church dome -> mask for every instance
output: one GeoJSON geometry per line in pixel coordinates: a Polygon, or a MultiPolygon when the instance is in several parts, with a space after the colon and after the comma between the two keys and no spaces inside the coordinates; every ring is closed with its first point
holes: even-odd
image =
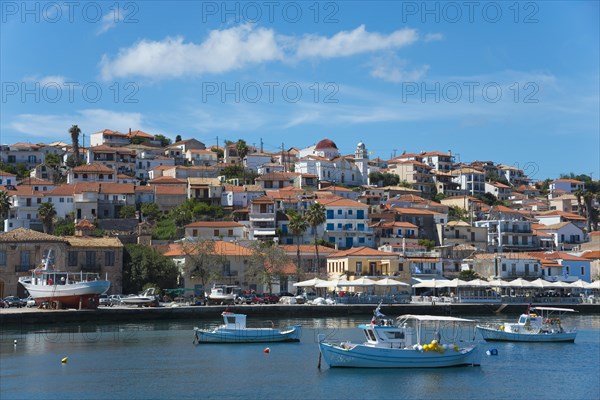
{"type": "Polygon", "coordinates": [[[317,143],[316,147],[315,145],[315,150],[320,150],[329,149],[333,148],[338,149],[336,145],[332,140],[328,139],[324,139],[317,143]]]}

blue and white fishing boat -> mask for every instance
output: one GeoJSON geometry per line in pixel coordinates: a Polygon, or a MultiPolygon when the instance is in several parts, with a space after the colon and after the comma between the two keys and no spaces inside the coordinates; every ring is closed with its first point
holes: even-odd
{"type": "Polygon", "coordinates": [[[516,323],[500,323],[477,326],[478,331],[486,341],[503,341],[526,342],[574,342],[577,334],[576,329],[565,329],[562,324],[560,317],[567,313],[578,312],[572,309],[549,307],[528,307],[526,313],[522,314],[516,323]]]}
{"type": "Polygon", "coordinates": [[[447,367],[464,365],[479,366],[481,357],[478,343],[472,343],[466,344],[454,339],[443,343],[440,333],[442,328],[445,334],[456,325],[476,322],[471,320],[453,317],[421,315],[404,315],[397,318],[397,322],[387,318],[380,311],[378,306],[371,323],[359,325],[366,338],[366,342],[361,343],[343,342],[328,342],[320,338],[319,345],[321,354],[330,367],[396,368],[424,368],[447,367]],[[425,331],[432,326],[434,339],[429,343],[424,343],[425,331]]]}
{"type": "Polygon", "coordinates": [[[203,329],[194,327],[195,341],[199,343],[258,343],[281,342],[296,342],[300,340],[301,332],[301,325],[290,326],[282,330],[271,327],[263,328],[248,328],[246,325],[246,315],[229,312],[222,312],[224,324],[212,329],[203,329]]]}

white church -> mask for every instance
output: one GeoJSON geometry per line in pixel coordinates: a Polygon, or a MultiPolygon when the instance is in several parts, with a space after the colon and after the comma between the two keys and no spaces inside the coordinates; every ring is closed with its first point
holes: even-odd
{"type": "Polygon", "coordinates": [[[354,158],[341,156],[336,144],[331,139],[323,139],[315,145],[298,151],[298,159],[295,164],[295,172],[305,174],[313,174],[317,176],[320,181],[327,181],[333,184],[342,184],[356,186],[368,184],[368,176],[370,172],[376,171],[379,169],[369,165],[368,153],[364,144],[359,142],[355,151],[354,158]]]}

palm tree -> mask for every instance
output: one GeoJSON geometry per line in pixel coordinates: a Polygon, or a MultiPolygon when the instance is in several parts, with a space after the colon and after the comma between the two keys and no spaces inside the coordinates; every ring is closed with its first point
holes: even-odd
{"type": "Polygon", "coordinates": [[[53,219],[57,214],[53,204],[49,202],[45,202],[40,205],[38,209],[38,213],[43,225],[44,233],[51,233],[53,225],[53,219]]]}
{"type": "Polygon", "coordinates": [[[288,210],[289,222],[289,228],[292,233],[296,238],[297,244],[297,270],[299,276],[300,270],[300,265],[301,261],[300,256],[300,236],[305,232],[309,225],[309,224],[305,217],[294,210],[288,210]]]}
{"type": "Polygon", "coordinates": [[[72,126],[69,130],[69,132],[71,136],[73,147],[73,149],[75,160],[76,165],[80,165],[79,141],[79,134],[81,133],[81,129],[76,125],[72,125],[72,126]]]}
{"type": "Polygon", "coordinates": [[[314,240],[315,245],[316,261],[315,270],[318,274],[319,268],[319,255],[318,251],[317,228],[319,226],[326,222],[326,212],[325,208],[322,204],[314,202],[311,206],[307,212],[305,217],[307,221],[313,228],[314,240]]]}
{"type": "Polygon", "coordinates": [[[7,216],[10,209],[11,204],[10,200],[10,196],[7,192],[0,190],[0,217],[2,220],[7,216]]]}
{"type": "Polygon", "coordinates": [[[240,139],[236,142],[236,149],[240,160],[243,160],[246,155],[247,155],[249,150],[247,144],[244,140],[240,139]]]}

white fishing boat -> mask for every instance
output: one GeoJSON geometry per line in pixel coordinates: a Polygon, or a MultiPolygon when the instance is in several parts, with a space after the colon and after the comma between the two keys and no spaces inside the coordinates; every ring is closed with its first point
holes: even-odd
{"type": "Polygon", "coordinates": [[[155,291],[155,288],[150,287],[142,293],[138,295],[134,295],[126,297],[121,299],[121,303],[127,305],[136,305],[139,307],[146,305],[157,304],[158,302],[155,291]]]}
{"type": "Polygon", "coordinates": [[[280,342],[291,342],[300,340],[301,332],[301,325],[290,326],[282,330],[271,327],[262,327],[254,328],[246,326],[246,315],[229,312],[223,312],[222,316],[224,320],[224,324],[212,329],[203,329],[196,327],[194,329],[195,341],[199,343],[257,343],[280,342]]]}
{"type": "Polygon", "coordinates": [[[470,324],[476,322],[471,320],[453,317],[421,315],[405,315],[398,317],[396,321],[389,319],[379,311],[381,307],[377,307],[371,323],[359,325],[365,336],[366,341],[362,343],[324,341],[323,337],[319,338],[320,353],[330,367],[394,368],[424,368],[447,367],[464,365],[479,366],[481,357],[478,343],[472,342],[467,344],[457,339],[461,330],[453,330],[463,324],[470,324]],[[429,328],[433,328],[433,340],[429,343],[425,342],[425,334],[429,328]],[[448,333],[453,331],[456,335],[443,341],[439,332],[448,333]]]}
{"type": "Polygon", "coordinates": [[[208,304],[211,305],[234,305],[236,297],[234,290],[238,288],[237,286],[216,286],[216,285],[211,288],[210,294],[207,294],[208,304]]]}
{"type": "Polygon", "coordinates": [[[29,293],[38,306],[47,305],[48,308],[97,308],[99,303],[98,299],[99,295],[106,292],[110,286],[109,280],[102,280],[97,273],[60,271],[55,268],[53,261],[52,250],[50,250],[45,260],[42,260],[42,264],[33,270],[30,276],[20,277],[19,282],[29,293]]]}
{"type": "Polygon", "coordinates": [[[516,323],[500,323],[476,326],[485,341],[506,341],[529,342],[574,342],[577,334],[576,329],[565,329],[562,324],[561,318],[564,314],[578,312],[572,309],[549,307],[528,307],[527,312],[521,315],[516,323]]]}

